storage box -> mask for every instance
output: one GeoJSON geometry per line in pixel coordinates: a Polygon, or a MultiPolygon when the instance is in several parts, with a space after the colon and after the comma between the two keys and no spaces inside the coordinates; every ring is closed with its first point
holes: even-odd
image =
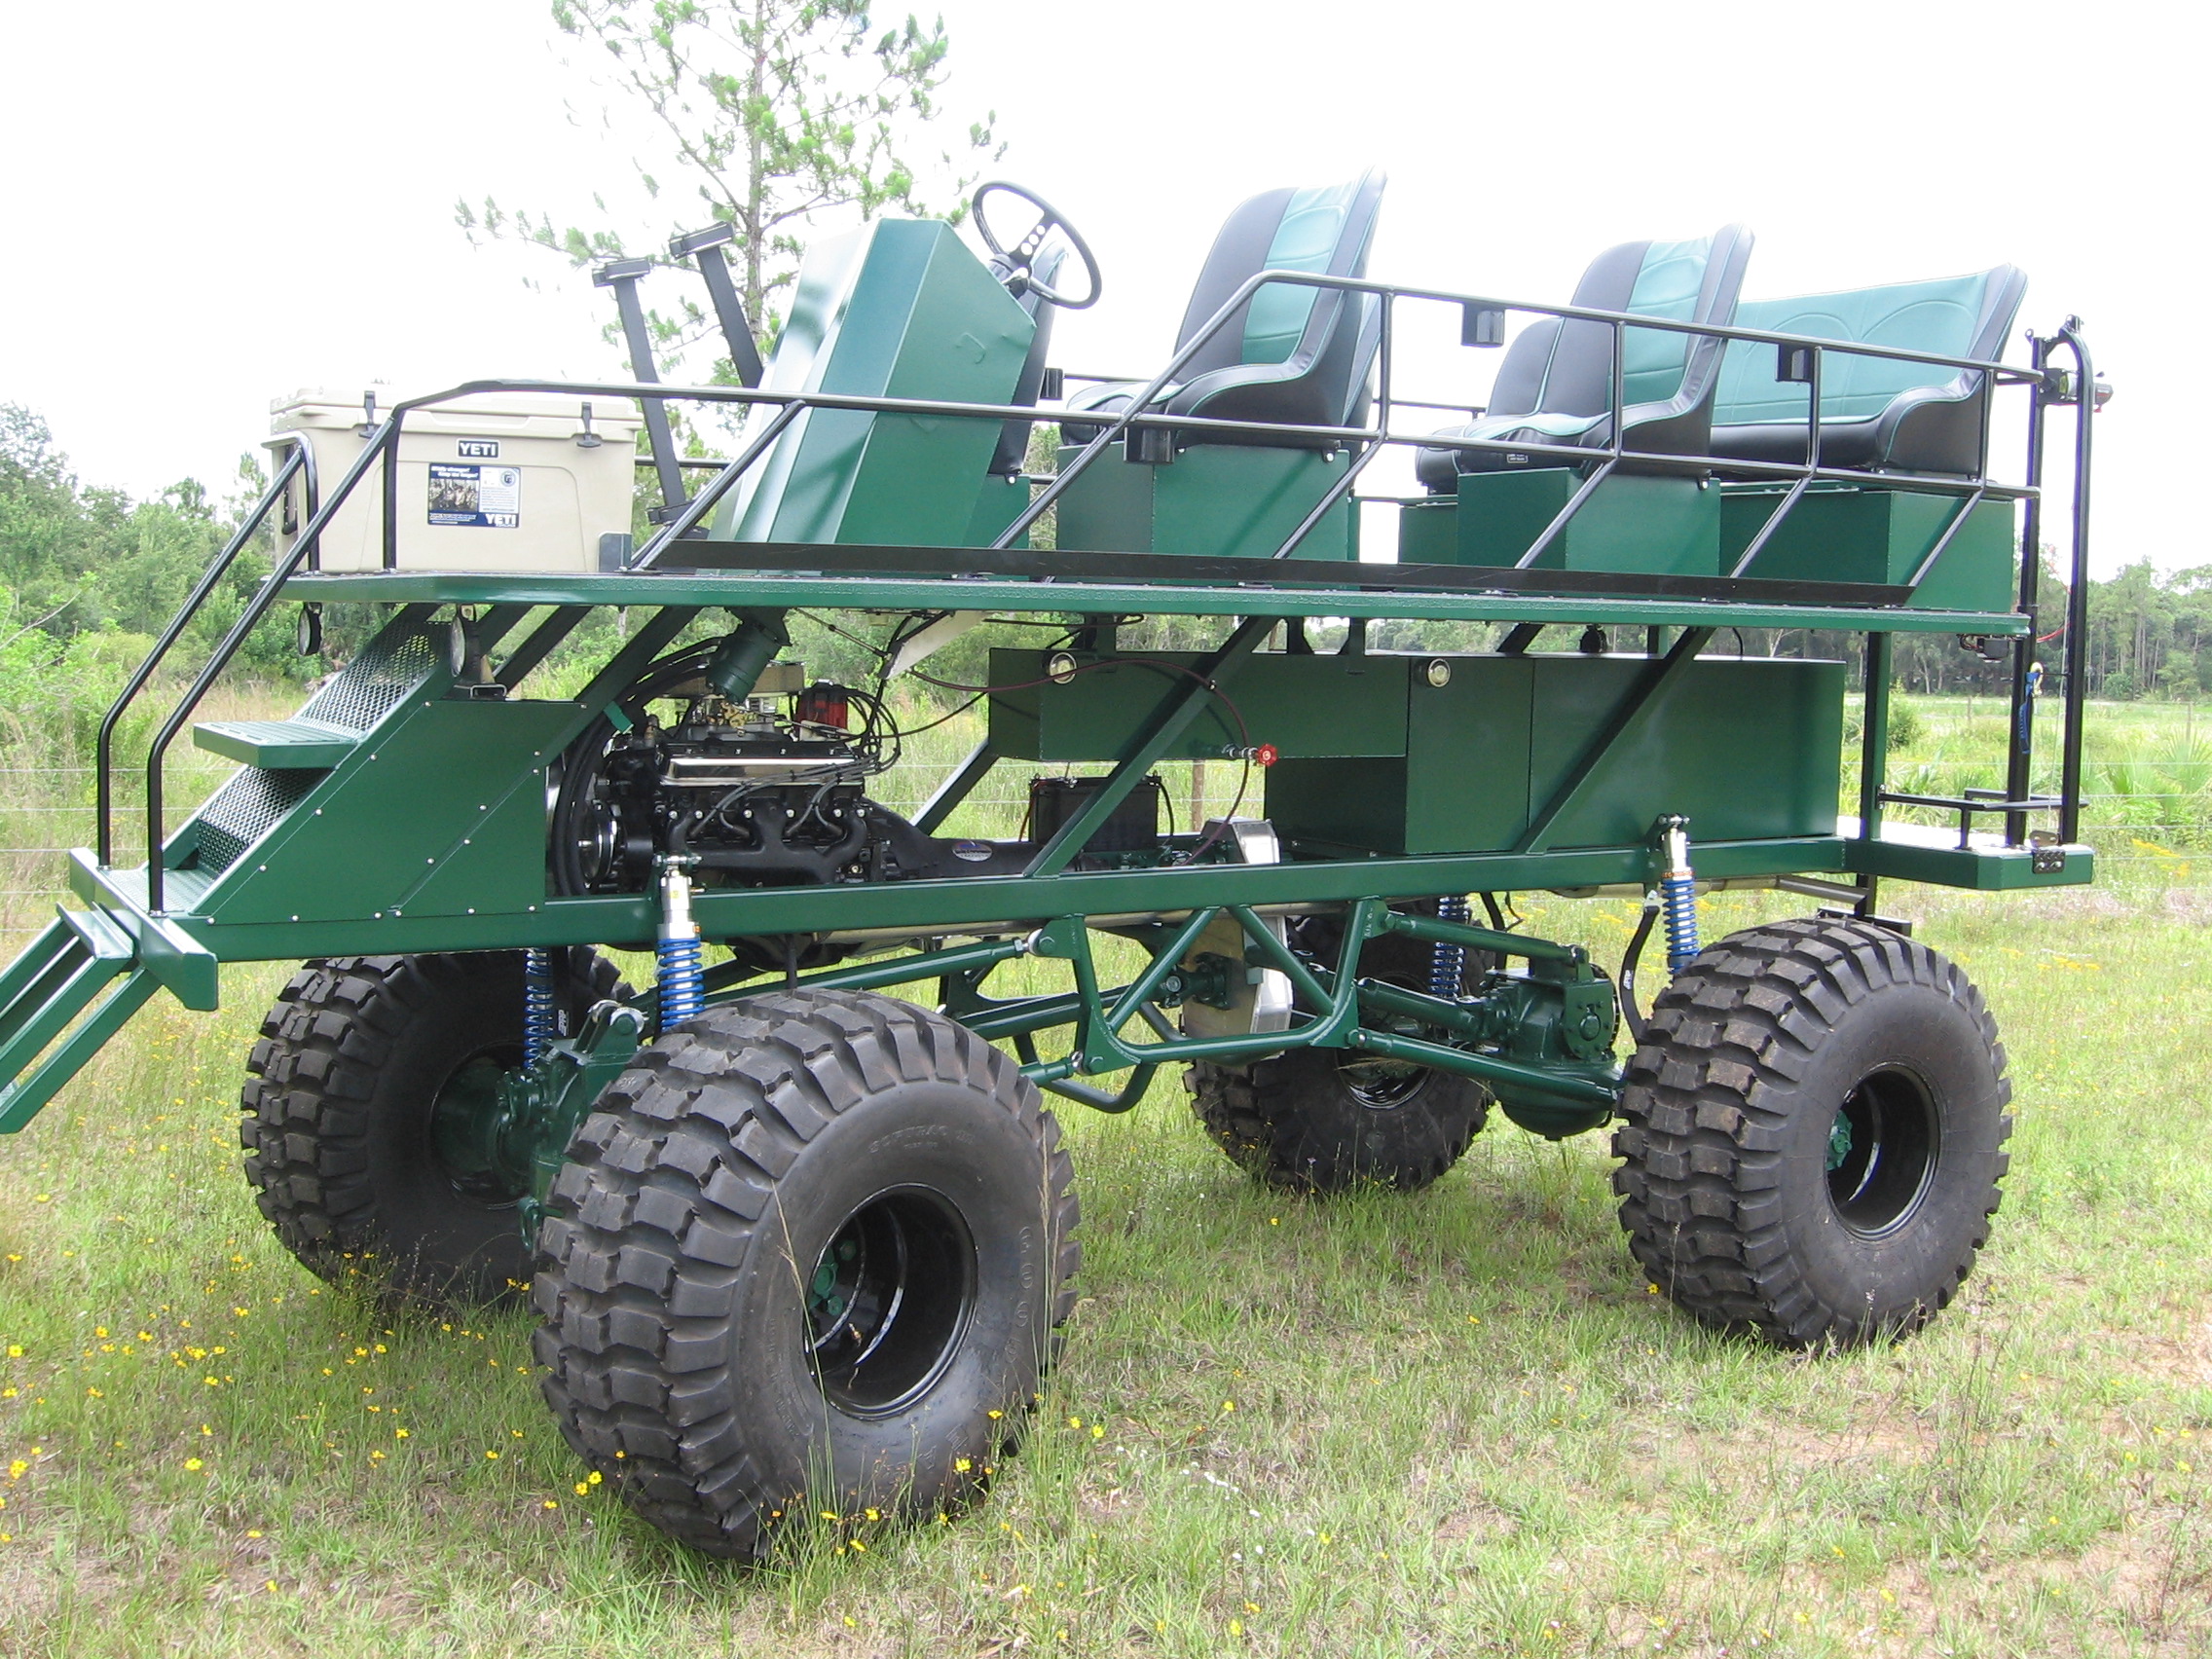
{"type": "MultiPolygon", "coordinates": [[[[1057,547],[1068,550],[1161,553],[1198,556],[1271,558],[1343,475],[1349,458],[1294,449],[1195,444],[1166,464],[1128,463],[1119,442],[1086,468],[1057,499],[1057,547]]],[[[1298,560],[1347,560],[1355,557],[1351,503],[1339,500],[1289,555],[1298,560]]],[[[1059,451],[1059,467],[1067,470],[1080,449],[1069,445],[1059,451]]]]}
{"type": "MultiPolygon", "coordinates": [[[[1402,756],[1366,758],[1307,758],[1287,753],[1266,775],[1266,814],[1285,842],[1303,857],[1359,851],[1394,856],[1508,850],[1553,796],[1647,671],[1648,658],[1532,654],[1415,658],[1422,671],[1406,675],[1402,756]]],[[[1633,736],[1601,760],[1577,801],[1556,824],[1551,843],[1557,849],[1640,844],[1661,813],[1686,813],[1701,842],[1830,834],[1836,826],[1844,665],[1815,660],[1713,657],[1685,664],[1659,693],[1633,736]]]]}
{"type": "MultiPolygon", "coordinates": [[[[1650,659],[1635,655],[1384,653],[1306,655],[1267,651],[1250,656],[1225,687],[1235,706],[1210,698],[1162,758],[1210,759],[1246,745],[1271,744],[1280,756],[1265,773],[1265,813],[1285,842],[1310,855],[1355,851],[1390,855],[1487,852],[1511,848],[1650,670],[1650,659]]],[[[1845,667],[1833,661],[1709,656],[1681,665],[1555,829],[1554,847],[1639,845],[1661,813],[1687,813],[1700,841],[1831,834],[1836,827],[1845,667]]],[[[1148,653],[1120,660],[1070,652],[1076,672],[1056,681],[1045,651],[1001,648],[990,655],[990,682],[1014,687],[990,698],[990,744],[1004,757],[1047,762],[1110,761],[1135,745],[1157,706],[1203,658],[1196,653],[1148,653]]]]}
{"type": "MultiPolygon", "coordinates": [[[[602,569],[602,538],[631,532],[640,411],[628,400],[549,393],[489,393],[409,413],[401,431],[397,481],[396,566],[411,571],[588,571],[602,569]]],[[[325,500],[365,447],[363,393],[305,389],[273,405],[273,432],[304,431],[313,451],[319,486],[325,500]]],[[[384,479],[373,467],[322,534],[317,569],[359,571],[384,568],[384,479]]],[[[308,518],[303,481],[296,480],[282,508],[276,547],[286,550],[308,518]]],[[[376,387],[378,421],[405,393],[376,387]]]]}
{"type": "MultiPolygon", "coordinates": [[[[1890,489],[1816,484],[1799,498],[1746,574],[1753,577],[1849,583],[1899,584],[1908,581],[1959,508],[1957,496],[1890,489]]],[[[1986,500],[1973,507],[1909,603],[1913,608],[1997,612],[2012,610],[2017,599],[2014,512],[2010,501],[1986,500]]],[[[1732,569],[1788,491],[1786,485],[1730,485],[1721,489],[1723,569],[1732,569]]]]}
{"type": "MultiPolygon", "coordinates": [[[[1720,491],[1693,478],[1625,475],[1606,478],[1536,561],[1537,569],[1699,575],[1716,575],[1720,569],[1720,491]]],[[[1513,566],[1519,562],[1584,482],[1574,468],[1549,467],[1461,475],[1458,481],[1456,563],[1468,566],[1513,566]]]]}

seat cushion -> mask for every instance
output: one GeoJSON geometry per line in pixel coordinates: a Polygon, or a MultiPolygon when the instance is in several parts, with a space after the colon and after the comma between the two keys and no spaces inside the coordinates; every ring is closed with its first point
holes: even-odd
{"type": "MultiPolygon", "coordinates": [[[[1822,353],[1823,464],[1846,467],[1976,474],[1984,464],[1978,404],[1987,392],[1977,372],[1842,352],[1822,353]]],[[[1972,275],[1809,296],[1744,302],[1737,311],[1737,325],[1765,332],[1989,360],[1999,356],[2024,292],[2025,277],[2015,267],[2002,266],[1972,275]]],[[[1775,345],[1736,340],[1724,355],[1714,408],[1714,454],[1724,457],[1803,464],[1807,457],[1809,389],[1803,384],[1778,382],[1775,345]]]]}
{"type": "MultiPolygon", "coordinates": [[[[1711,451],[1716,457],[1803,466],[1808,461],[1809,427],[1803,420],[1791,422],[1764,422],[1714,426],[1711,451]]],[[[1873,418],[1823,423],[1821,460],[1823,466],[1865,468],[1880,464],[1885,447],[1879,421],[1873,418]]]]}
{"type": "MultiPolygon", "coordinates": [[[[1577,416],[1535,413],[1488,417],[1456,427],[1443,429],[1436,435],[1499,443],[1568,444],[1586,440],[1610,423],[1603,416],[1577,416]]],[[[1432,493],[1449,494],[1456,490],[1458,474],[1519,469],[1525,466],[1572,464],[1562,458],[1493,451],[1421,448],[1417,458],[1417,477],[1432,493]]]]}

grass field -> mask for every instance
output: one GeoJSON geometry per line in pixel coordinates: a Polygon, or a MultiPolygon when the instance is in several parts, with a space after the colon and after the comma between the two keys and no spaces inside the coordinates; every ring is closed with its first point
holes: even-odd
{"type": "MultiPolygon", "coordinates": [[[[2212,978],[2212,898],[2180,869],[2194,842],[2145,833],[2107,888],[2005,901],[1893,888],[1888,900],[1980,980],[2004,1029],[2016,1088],[2012,1173],[1991,1246],[1958,1305],[1922,1335],[1890,1348],[1811,1360],[1704,1334],[1646,1289],[1613,1223],[1602,1138],[1552,1146],[1499,1124],[1430,1193],[1298,1202],[1250,1186],[1204,1142],[1169,1080],[1127,1121],[1069,1111],[1087,1256],[1067,1350],[1023,1448],[974,1511],[914,1532],[823,1521],[764,1568],[691,1558],[624,1515],[565,1451],[535,1395],[525,1316],[388,1321],[297,1270],[263,1228],[239,1172],[234,1118],[240,1060],[282,969],[228,970],[225,1013],[193,1016],[160,1000],[0,1161],[0,1653],[744,1654],[2197,1654],[2212,1650],[2212,1162],[2203,1007],[2212,978]]],[[[1530,927],[1618,954],[1629,906],[1523,899],[1530,927]]],[[[1804,902],[1745,895],[1707,904],[1708,938],[1804,902]]],[[[1932,765],[1970,717],[1941,705],[1927,719],[1932,765]]],[[[2145,754],[2172,747],[2164,725],[2129,738],[2145,754]]],[[[35,922],[27,874],[7,925],[35,922]]]]}

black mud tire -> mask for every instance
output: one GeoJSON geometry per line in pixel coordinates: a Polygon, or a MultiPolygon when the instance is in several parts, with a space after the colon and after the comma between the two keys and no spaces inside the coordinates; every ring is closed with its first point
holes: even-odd
{"type": "MultiPolygon", "coordinates": [[[[1206,1134],[1237,1166],[1276,1189],[1311,1194],[1336,1193],[1366,1183],[1412,1193],[1435,1182],[1456,1164],[1487,1122],[1490,1094],[1475,1081],[1346,1050],[1300,1049],[1240,1067],[1198,1061],[1184,1073],[1194,1112],[1206,1134]]],[[[1365,976],[1426,990],[1434,947],[1402,935],[1384,934],[1362,946],[1359,971],[1365,976]]],[[[1325,961],[1337,960],[1342,935],[1337,918],[1317,915],[1296,925],[1293,943],[1325,961]]],[[[1461,989],[1490,963],[1478,953],[1470,953],[1461,989]]],[[[1415,914],[1433,914],[1437,902],[1425,899],[1397,905],[1415,914]]]]}
{"type": "Polygon", "coordinates": [[[1994,1021],[1968,976],[1936,951],[1886,929],[1847,920],[1795,919],[1743,931],[1708,947],[1655,1001],[1643,1039],[1628,1068],[1613,1179],[1632,1250],[1655,1286],[1706,1324],[1793,1347],[1850,1346],[1914,1331],[1951,1301],[1985,1242],[2008,1162],[2009,1083],[1994,1021]]]}
{"type": "Polygon", "coordinates": [[[910,1004],[867,994],[794,989],[714,1009],[641,1052],[577,1132],[541,1227],[534,1297],[542,1389],[565,1438],[647,1521],[681,1541],[719,1557],[754,1558],[793,1514],[937,1516],[979,1491],[1034,1399],[1074,1297],[1067,1284],[1079,1262],[1071,1164],[1038,1092],[1005,1054],[961,1026],[910,1004]],[[859,1240],[854,1285],[834,1282],[859,1240]],[[867,1289],[868,1263],[891,1264],[867,1289]]]}
{"type": "MultiPolygon", "coordinates": [[[[524,992],[522,952],[323,958],[306,963],[280,992],[247,1059],[240,1136],[258,1205],[287,1248],[317,1276],[389,1300],[487,1304],[519,1296],[531,1271],[515,1195],[457,1180],[438,1159],[430,1133],[431,1112],[441,1088],[471,1063],[517,1064],[521,1058],[524,992]]],[[[570,1029],[592,1003],[618,991],[617,970],[587,947],[574,947],[565,980],[570,1029]]]]}
{"type": "Polygon", "coordinates": [[[1354,1050],[1295,1049],[1241,1068],[1198,1062],[1185,1073],[1194,1111],[1209,1138],[1237,1165],[1274,1188],[1307,1193],[1336,1193],[1366,1182],[1411,1193],[1434,1183],[1457,1162],[1485,1124],[1490,1097],[1475,1081],[1419,1067],[1378,1066],[1377,1057],[1354,1050]]]}

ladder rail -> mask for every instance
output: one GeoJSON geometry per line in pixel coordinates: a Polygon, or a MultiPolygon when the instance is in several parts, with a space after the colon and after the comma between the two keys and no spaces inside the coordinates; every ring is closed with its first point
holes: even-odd
{"type": "MultiPolygon", "coordinates": [[[[313,447],[304,432],[294,432],[272,441],[287,444],[291,452],[267,489],[225,546],[216,555],[138,667],[134,670],[102,719],[95,744],[95,831],[98,856],[102,865],[112,864],[113,745],[119,723],[234,563],[262,527],[276,504],[282,499],[294,476],[304,476],[305,504],[311,521],[317,513],[319,492],[313,447]]],[[[312,546],[313,538],[302,537],[302,542],[312,546]]]]}
{"type": "MultiPolygon", "coordinates": [[[[309,518],[289,549],[277,559],[157,732],[146,759],[147,910],[160,915],[164,903],[164,833],[163,764],[167,749],[251,632],[272,608],[284,587],[361,479],[380,461],[389,471],[401,424],[397,408],[368,437],[360,453],[335,490],[309,518]]],[[[188,606],[182,616],[187,619],[197,606],[188,606]]]]}

